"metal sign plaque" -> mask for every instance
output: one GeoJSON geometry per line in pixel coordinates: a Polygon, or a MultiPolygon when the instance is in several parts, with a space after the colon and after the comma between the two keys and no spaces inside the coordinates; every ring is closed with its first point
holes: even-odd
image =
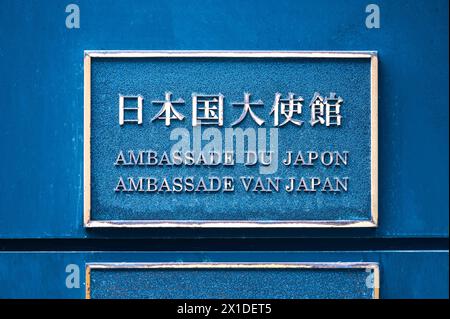
{"type": "Polygon", "coordinates": [[[86,299],[92,299],[144,298],[149,299],[281,299],[379,299],[379,265],[375,263],[339,262],[341,263],[299,262],[271,263],[227,263],[223,262],[209,263],[139,263],[90,263],[86,265],[86,299]]]}
{"type": "Polygon", "coordinates": [[[165,52],[145,51],[86,51],[84,61],[85,80],[84,179],[84,223],[86,227],[375,227],[377,223],[377,56],[374,52],[226,52],[172,51],[165,52]]]}

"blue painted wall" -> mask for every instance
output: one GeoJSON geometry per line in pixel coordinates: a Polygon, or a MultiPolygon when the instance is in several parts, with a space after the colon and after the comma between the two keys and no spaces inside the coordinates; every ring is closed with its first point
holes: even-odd
{"type": "MultiPolygon", "coordinates": [[[[448,238],[449,181],[448,160],[448,0],[421,1],[375,1],[381,8],[381,29],[367,29],[365,7],[370,1],[361,0],[347,1],[318,0],[312,1],[277,0],[255,1],[137,1],[54,1],[2,0],[0,14],[0,150],[0,239],[36,238],[64,238],[199,237],[334,237],[391,238],[410,238],[419,241],[425,237],[448,238]],[[379,55],[379,229],[351,230],[179,230],[87,231],[82,227],[83,195],[83,50],[166,50],[377,50],[379,55]],[[68,30],[65,25],[65,6],[72,2],[77,3],[81,11],[81,28],[68,30]]],[[[66,263],[75,263],[83,267],[85,262],[95,261],[220,260],[378,261],[381,267],[381,298],[448,297],[448,250],[433,253],[433,246],[426,251],[380,251],[301,253],[186,253],[108,253],[90,252],[68,253],[63,246],[59,252],[4,252],[0,254],[0,297],[84,297],[84,289],[67,290],[64,284],[66,263]]],[[[214,250],[216,238],[206,250],[214,250]]]]}
{"type": "MultiPolygon", "coordinates": [[[[134,252],[65,252],[42,252],[0,253],[0,298],[85,298],[85,262],[92,262],[242,262],[354,262],[363,261],[380,263],[380,298],[448,298],[448,251],[390,251],[372,252],[366,251],[344,252],[262,252],[158,252],[154,253],[134,252]],[[80,288],[67,289],[66,284],[66,277],[72,273],[65,272],[68,264],[77,265],[80,269],[80,288]]],[[[317,290],[317,286],[321,286],[325,290],[339,282],[345,288],[358,286],[358,281],[351,280],[347,275],[336,276],[334,283],[327,280],[304,280],[304,287],[305,293],[317,290]]],[[[131,290],[145,285],[145,277],[141,279],[142,285],[138,282],[129,282],[133,277],[125,272],[121,277],[120,288],[127,287],[131,290]]],[[[108,293],[99,288],[107,288],[108,283],[94,285],[97,298],[108,293]]],[[[159,285],[168,289],[173,288],[169,281],[157,278],[159,285]]],[[[337,292],[329,291],[330,296],[337,292]]],[[[173,295],[183,293],[174,291],[173,295]]],[[[241,297],[247,297],[244,293],[241,297]]],[[[194,283],[192,285],[203,285],[194,283]]]]}
{"type": "MultiPolygon", "coordinates": [[[[379,223],[379,229],[358,231],[309,231],[295,230],[282,233],[287,236],[306,236],[311,234],[323,236],[432,237],[448,237],[448,1],[377,1],[381,11],[381,29],[366,29],[365,22],[367,1],[188,1],[74,1],[80,6],[80,29],[66,29],[65,1],[3,1],[0,13],[0,65],[1,115],[0,146],[4,152],[0,159],[0,177],[2,188],[0,206],[0,237],[5,238],[122,236],[116,233],[87,232],[82,226],[83,75],[83,50],[90,49],[255,50],[378,50],[380,63],[379,112],[379,223]]],[[[279,231],[223,231],[221,235],[277,236],[279,231]]],[[[125,234],[129,236],[166,236],[167,232],[153,231],[125,234]]],[[[200,234],[187,230],[169,233],[170,236],[200,234]]]]}

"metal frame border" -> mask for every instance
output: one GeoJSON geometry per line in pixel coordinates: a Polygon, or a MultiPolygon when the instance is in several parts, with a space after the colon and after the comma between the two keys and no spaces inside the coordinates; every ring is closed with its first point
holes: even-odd
{"type": "Polygon", "coordinates": [[[213,269],[211,268],[220,269],[282,269],[369,269],[373,271],[373,292],[372,299],[379,299],[380,275],[379,264],[374,262],[276,262],[272,263],[268,262],[199,262],[174,263],[166,262],[165,263],[153,262],[124,262],[116,263],[113,262],[109,263],[87,263],[85,269],[85,299],[91,299],[91,269],[213,269]]]}
{"type": "Polygon", "coordinates": [[[378,227],[378,59],[376,51],[84,51],[84,58],[84,197],[84,206],[83,223],[86,228],[162,228],[182,227],[195,228],[358,228],[378,227]],[[169,58],[296,58],[369,58],[371,63],[371,204],[371,219],[366,221],[350,220],[307,220],[265,221],[225,220],[221,221],[209,220],[111,220],[98,221],[91,220],[91,104],[91,58],[160,58],[162,57],[169,58]]]}

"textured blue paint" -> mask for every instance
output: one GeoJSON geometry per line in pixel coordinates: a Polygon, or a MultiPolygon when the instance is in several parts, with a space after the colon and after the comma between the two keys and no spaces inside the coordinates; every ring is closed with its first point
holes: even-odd
{"type": "MultiPolygon", "coordinates": [[[[371,220],[371,145],[371,133],[370,129],[371,103],[370,59],[201,59],[105,59],[93,58],[92,69],[91,132],[92,220],[101,220],[270,220],[371,220]],[[128,157],[127,151],[154,150],[161,157],[164,152],[171,154],[171,148],[180,139],[170,140],[171,133],[178,128],[185,128],[191,135],[190,145],[194,150],[191,97],[192,92],[224,95],[224,124],[221,128],[216,125],[203,126],[199,136],[209,128],[220,128],[223,138],[219,143],[225,148],[225,131],[241,114],[243,108],[230,105],[243,99],[244,92],[252,92],[252,101],[261,99],[265,106],[253,107],[253,111],[265,121],[262,137],[257,125],[249,116],[237,127],[241,129],[252,128],[258,135],[258,143],[261,138],[269,138],[269,129],[274,128],[273,118],[270,114],[275,93],[281,92],[286,99],[289,91],[304,97],[302,113],[293,117],[304,122],[301,127],[291,124],[278,128],[278,149],[259,148],[255,151],[278,151],[279,158],[273,160],[275,168],[272,174],[261,174],[260,165],[248,166],[238,163],[232,166],[140,166],[127,167],[114,165],[120,150],[128,157]],[[131,176],[137,181],[140,176],[169,180],[169,186],[173,178],[192,176],[196,181],[209,176],[234,178],[234,192],[128,193],[114,193],[120,175],[128,186],[127,178],[131,176]],[[310,104],[315,92],[319,92],[325,97],[334,92],[345,100],[341,108],[342,125],[338,127],[310,126],[310,104]],[[282,164],[288,150],[295,155],[301,150],[306,159],[307,151],[349,152],[349,165],[327,167],[316,161],[313,167],[287,166],[282,164]],[[125,95],[141,94],[144,98],[143,125],[131,124],[119,125],[119,93],[125,95]],[[183,98],[186,104],[174,107],[186,117],[183,121],[172,120],[171,126],[166,127],[163,121],[150,122],[162,105],[153,105],[150,101],[163,99],[166,91],[173,92],[173,100],[183,98]],[[253,193],[254,182],[247,193],[240,180],[241,176],[281,179],[279,192],[267,193],[253,193]],[[320,177],[322,184],[316,193],[295,192],[289,193],[284,190],[290,177],[305,178],[320,177]],[[335,187],[334,177],[349,178],[348,192],[332,193],[320,192],[327,177],[335,187]]],[[[201,141],[203,147],[211,140],[201,141]]],[[[285,118],[280,114],[281,123],[285,118]]]]}
{"type": "Polygon", "coordinates": [[[368,299],[373,298],[373,288],[366,287],[366,281],[369,273],[362,269],[331,270],[327,269],[314,270],[304,269],[276,269],[268,270],[254,269],[214,270],[210,269],[196,270],[109,270],[91,269],[91,298],[95,299],[106,298],[122,298],[177,299],[246,299],[250,298],[261,299],[323,299],[327,298],[340,299],[368,299]]]}
{"type": "MultiPolygon", "coordinates": [[[[376,252],[360,251],[353,252],[160,252],[156,253],[144,252],[122,252],[118,253],[110,252],[6,252],[0,253],[0,298],[85,298],[85,292],[85,263],[102,262],[257,262],[376,262],[380,264],[380,298],[448,298],[449,293],[448,278],[449,270],[448,251],[380,251],[376,252]],[[77,264],[80,268],[80,288],[66,289],[65,282],[67,274],[65,270],[68,264],[77,264]]],[[[322,297],[326,292],[329,298],[336,292],[328,289],[342,283],[342,289],[347,289],[354,282],[350,279],[356,273],[346,274],[341,274],[335,277],[335,282],[330,282],[328,277],[319,278],[312,275],[301,278],[297,277],[302,284],[306,291],[319,293],[322,297]],[[308,279],[319,279],[312,284],[308,279]]],[[[142,288],[134,275],[125,272],[120,278],[120,284],[129,289],[142,288]]],[[[212,287],[217,281],[210,284],[197,281],[198,277],[183,278],[188,283],[196,286],[201,285],[215,293],[220,293],[212,287]]],[[[159,283],[169,288],[170,281],[162,281],[163,277],[158,277],[159,283]]],[[[114,285],[114,282],[105,282],[94,289],[114,285]]],[[[257,295],[259,291],[248,291],[249,295],[257,295]]],[[[181,292],[174,291],[172,296],[176,295],[181,292]]],[[[95,294],[102,293],[96,289],[95,294]]],[[[346,294],[342,290],[337,293],[346,294]]],[[[263,284],[260,289],[265,289],[263,284]]]]}
{"type": "MultiPolygon", "coordinates": [[[[38,237],[137,236],[175,236],[177,232],[158,231],[142,232],[88,232],[82,228],[83,64],[83,50],[109,49],[286,50],[378,50],[380,59],[379,122],[380,227],[376,230],[331,231],[291,230],[282,232],[283,236],[362,236],[401,237],[448,236],[448,1],[377,1],[381,10],[381,29],[365,28],[365,0],[345,1],[318,0],[314,1],[188,1],[75,1],[81,9],[81,28],[69,30],[65,27],[65,2],[51,1],[5,0],[0,11],[0,79],[2,128],[0,132],[0,146],[4,152],[0,159],[0,179],[3,188],[0,197],[0,238],[38,237]]],[[[213,235],[280,236],[280,231],[215,231],[213,235]]],[[[197,235],[201,232],[185,230],[179,233],[185,235],[197,235]]]]}

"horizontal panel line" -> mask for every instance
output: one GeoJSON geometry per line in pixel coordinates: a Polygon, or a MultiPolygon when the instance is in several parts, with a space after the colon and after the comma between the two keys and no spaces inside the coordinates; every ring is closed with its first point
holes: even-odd
{"type": "Polygon", "coordinates": [[[214,238],[190,239],[183,238],[171,239],[144,239],[140,238],[126,239],[103,239],[0,239],[0,251],[356,251],[379,250],[449,250],[448,238],[256,238],[248,239],[214,238]]]}
{"type": "Polygon", "coordinates": [[[93,58],[180,58],[371,58],[377,55],[377,51],[195,51],[174,51],[120,50],[86,50],[84,55],[93,58]]]}

